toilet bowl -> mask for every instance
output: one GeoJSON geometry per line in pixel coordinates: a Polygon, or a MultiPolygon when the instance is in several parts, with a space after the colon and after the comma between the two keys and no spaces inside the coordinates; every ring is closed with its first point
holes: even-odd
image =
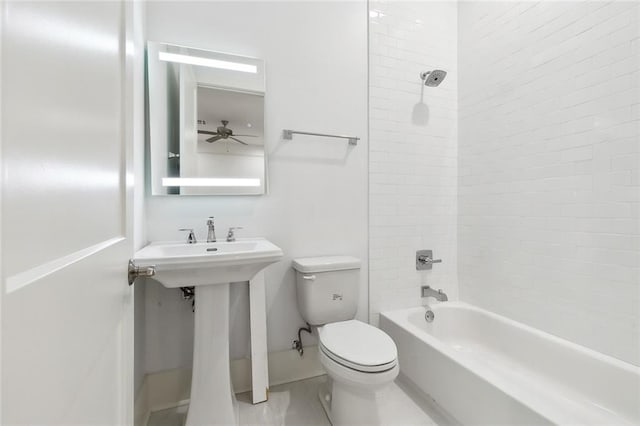
{"type": "Polygon", "coordinates": [[[394,380],[399,372],[396,344],[383,330],[354,319],[357,310],[360,260],[345,256],[332,256],[298,259],[294,260],[293,266],[296,271],[298,305],[303,317],[317,331],[319,358],[330,379],[318,394],[329,419],[334,426],[351,425],[381,425],[378,407],[380,391],[394,380]]]}
{"type": "Polygon", "coordinates": [[[350,425],[376,425],[381,424],[378,408],[379,404],[380,391],[395,379],[399,372],[396,347],[392,339],[380,329],[356,320],[349,320],[326,325],[318,329],[320,361],[331,379],[328,386],[320,391],[320,400],[333,426],[350,425]]]}

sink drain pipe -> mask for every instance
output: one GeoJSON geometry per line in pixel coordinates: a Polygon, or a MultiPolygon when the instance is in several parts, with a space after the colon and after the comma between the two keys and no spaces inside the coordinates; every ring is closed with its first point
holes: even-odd
{"type": "Polygon", "coordinates": [[[195,312],[195,289],[194,285],[189,287],[180,287],[180,289],[182,293],[182,298],[186,301],[191,301],[192,307],[192,312],[195,312]]]}

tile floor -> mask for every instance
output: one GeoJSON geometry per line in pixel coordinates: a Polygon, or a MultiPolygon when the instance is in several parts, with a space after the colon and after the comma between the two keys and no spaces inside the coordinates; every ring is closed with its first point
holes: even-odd
{"type": "MultiPolygon", "coordinates": [[[[281,425],[300,426],[307,425],[319,426],[330,425],[317,396],[319,386],[327,380],[326,375],[305,380],[272,387],[269,394],[269,401],[255,405],[251,404],[249,393],[237,394],[239,405],[239,425],[281,425]]],[[[436,408],[432,406],[400,381],[396,380],[385,392],[380,399],[384,403],[380,408],[383,425],[444,425],[449,422],[438,413],[436,408]]],[[[175,408],[153,412],[148,420],[148,426],[183,426],[186,419],[187,405],[175,408]]]]}

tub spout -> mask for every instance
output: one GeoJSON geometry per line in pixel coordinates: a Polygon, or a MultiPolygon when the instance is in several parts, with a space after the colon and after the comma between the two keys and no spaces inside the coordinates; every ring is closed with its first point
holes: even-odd
{"type": "Polygon", "coordinates": [[[422,286],[421,289],[421,297],[425,298],[426,297],[434,297],[436,300],[441,301],[448,301],[448,297],[447,296],[441,289],[437,290],[432,289],[430,286],[422,286]]]}

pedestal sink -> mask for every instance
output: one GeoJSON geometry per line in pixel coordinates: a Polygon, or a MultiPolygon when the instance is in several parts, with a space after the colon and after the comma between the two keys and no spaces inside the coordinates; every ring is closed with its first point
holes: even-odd
{"type": "Polygon", "coordinates": [[[186,425],[195,426],[215,424],[228,425],[237,424],[236,405],[230,378],[229,337],[229,283],[248,281],[265,267],[280,260],[283,254],[281,249],[265,239],[240,239],[234,242],[202,243],[191,244],[171,242],[149,244],[134,255],[134,264],[141,267],[155,265],[155,279],[168,288],[195,286],[194,359],[192,377],[191,396],[186,425]]]}

